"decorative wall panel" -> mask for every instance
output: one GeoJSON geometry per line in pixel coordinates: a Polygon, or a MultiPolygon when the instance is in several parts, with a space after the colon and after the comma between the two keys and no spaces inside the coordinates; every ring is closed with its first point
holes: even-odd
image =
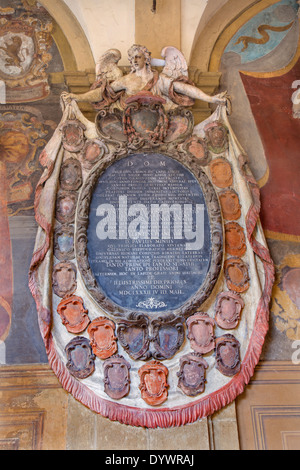
{"type": "Polygon", "coordinates": [[[277,361],[279,362],[271,361],[267,363],[263,362],[258,365],[256,372],[244,394],[237,401],[237,419],[240,438],[241,450],[300,450],[300,445],[299,437],[300,415],[299,388],[300,385],[299,366],[291,362],[277,361]]]}
{"type": "Polygon", "coordinates": [[[0,414],[0,450],[64,450],[66,446],[68,396],[51,370],[48,365],[28,365],[26,366],[1,366],[0,371],[0,389],[1,393],[0,414]]]}

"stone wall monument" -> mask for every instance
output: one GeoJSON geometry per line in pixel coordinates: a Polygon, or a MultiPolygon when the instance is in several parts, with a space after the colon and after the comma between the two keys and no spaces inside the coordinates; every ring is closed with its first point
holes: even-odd
{"type": "Polygon", "coordinates": [[[124,75],[118,65],[120,54],[115,48],[107,51],[96,66],[96,80],[90,91],[82,95],[63,93],[62,98],[63,118],[40,158],[45,170],[36,189],[35,210],[39,229],[30,270],[30,289],[36,301],[40,328],[51,367],[67,391],[95,412],[125,424],[152,428],[177,426],[193,422],[211,414],[233,401],[249,381],[258,362],[268,327],[268,307],[274,276],[273,264],[268,251],[259,219],[259,190],[247,164],[247,159],[231,128],[227,115],[230,111],[230,98],[224,93],[211,97],[205,94],[188,79],[185,59],[175,47],[165,47],[161,53],[166,62],[161,74],[151,69],[151,55],[145,46],[134,45],[129,49],[130,73],[124,75]],[[195,126],[190,108],[196,98],[218,105],[209,119],[195,126]],[[95,123],[88,121],[79,110],[76,101],[90,101],[98,111],[95,123]]]}

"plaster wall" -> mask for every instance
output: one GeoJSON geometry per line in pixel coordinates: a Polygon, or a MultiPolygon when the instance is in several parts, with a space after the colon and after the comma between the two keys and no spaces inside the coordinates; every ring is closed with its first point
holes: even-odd
{"type": "Polygon", "coordinates": [[[95,62],[100,55],[110,48],[118,48],[123,56],[119,65],[127,65],[127,53],[128,45],[134,44],[135,36],[135,0],[103,0],[99,1],[95,0],[64,0],[65,3],[75,15],[83,30],[89,42],[95,62]]]}
{"type": "MultiPolygon", "coordinates": [[[[189,61],[193,42],[196,30],[203,15],[209,4],[209,0],[181,0],[181,49],[188,63],[189,61]]],[[[217,1],[212,3],[218,3],[217,1]]]]}
{"type": "MultiPolygon", "coordinates": [[[[76,17],[88,40],[95,60],[108,49],[114,47],[118,48],[123,56],[119,65],[127,65],[127,50],[129,46],[135,42],[136,21],[135,20],[135,8],[138,7],[146,14],[153,17],[151,10],[152,1],[134,0],[63,0],[76,17]]],[[[176,13],[176,21],[180,23],[180,30],[177,29],[176,34],[180,39],[180,44],[178,44],[189,63],[196,31],[199,31],[199,25],[204,25],[206,21],[210,19],[220,7],[224,5],[228,0],[179,0],[179,7],[176,13]],[[201,20],[205,17],[204,21],[201,20]]],[[[166,43],[162,46],[175,44],[169,44],[170,40],[170,35],[174,34],[174,30],[171,20],[170,12],[172,14],[173,7],[168,9],[169,15],[164,24],[160,24],[160,30],[166,39],[166,43]]],[[[157,0],[157,11],[161,10],[163,0],[157,0]]],[[[153,33],[152,24],[144,25],[144,29],[149,30],[153,33]]]]}

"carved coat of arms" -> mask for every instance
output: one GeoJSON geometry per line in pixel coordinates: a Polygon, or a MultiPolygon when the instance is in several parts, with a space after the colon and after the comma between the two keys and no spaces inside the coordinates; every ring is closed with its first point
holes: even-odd
{"type": "Polygon", "coordinates": [[[64,387],[85,405],[104,416],[133,426],[166,427],[189,423],[213,413],[235,399],[249,382],[259,358],[268,328],[268,311],[274,271],[259,220],[259,190],[247,164],[247,159],[231,128],[227,114],[231,102],[225,92],[211,97],[199,90],[188,78],[186,61],[180,52],[172,47],[163,48],[165,67],[160,74],[151,68],[151,53],[143,46],[134,45],[128,52],[132,71],[125,76],[118,66],[121,54],[114,48],[103,55],[96,68],[96,80],[90,91],[83,95],[62,94],[63,114],[61,122],[41,156],[44,172],[37,186],[35,206],[39,230],[30,269],[30,288],[36,301],[40,328],[51,366],[64,387]],[[190,108],[196,98],[218,105],[209,119],[195,126],[190,108]],[[76,102],[83,100],[93,103],[98,112],[95,123],[88,121],[79,110],[76,102]]]}

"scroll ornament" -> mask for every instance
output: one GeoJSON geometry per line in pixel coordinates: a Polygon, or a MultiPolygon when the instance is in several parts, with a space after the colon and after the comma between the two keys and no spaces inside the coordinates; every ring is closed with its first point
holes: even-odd
{"type": "Polygon", "coordinates": [[[40,329],[51,367],[65,389],[86,406],[105,417],[130,425],[152,428],[177,426],[190,423],[212,414],[231,402],[241,393],[253,374],[260,355],[268,328],[269,303],[274,277],[274,270],[259,219],[260,203],[258,186],[250,171],[245,154],[231,127],[227,114],[228,97],[224,94],[209,97],[198,90],[199,98],[218,104],[214,114],[194,127],[191,112],[183,107],[190,104],[189,92],[197,89],[188,79],[182,54],[175,55],[174,48],[164,48],[164,55],[168,66],[161,75],[151,73],[150,54],[144,46],[132,46],[129,55],[132,67],[131,77],[133,81],[142,66],[151,74],[146,89],[126,102],[126,90],[122,90],[122,74],[117,65],[120,56],[113,49],[97,66],[97,80],[88,95],[80,98],[95,102],[99,111],[95,123],[88,121],[80,110],[72,94],[62,96],[63,119],[39,158],[44,170],[36,189],[35,207],[36,219],[39,227],[29,273],[29,285],[36,302],[40,329]],[[137,306],[135,311],[116,304],[99,287],[89,262],[89,209],[95,183],[108,167],[138,150],[150,156],[155,152],[177,160],[197,177],[204,190],[211,226],[211,261],[206,277],[197,293],[172,312],[162,312],[154,308],[155,300],[149,296],[144,301],[153,307],[137,306]],[[138,48],[145,59],[137,66],[132,58],[138,48]],[[180,93],[188,98],[186,103],[178,103],[180,93]]]}

